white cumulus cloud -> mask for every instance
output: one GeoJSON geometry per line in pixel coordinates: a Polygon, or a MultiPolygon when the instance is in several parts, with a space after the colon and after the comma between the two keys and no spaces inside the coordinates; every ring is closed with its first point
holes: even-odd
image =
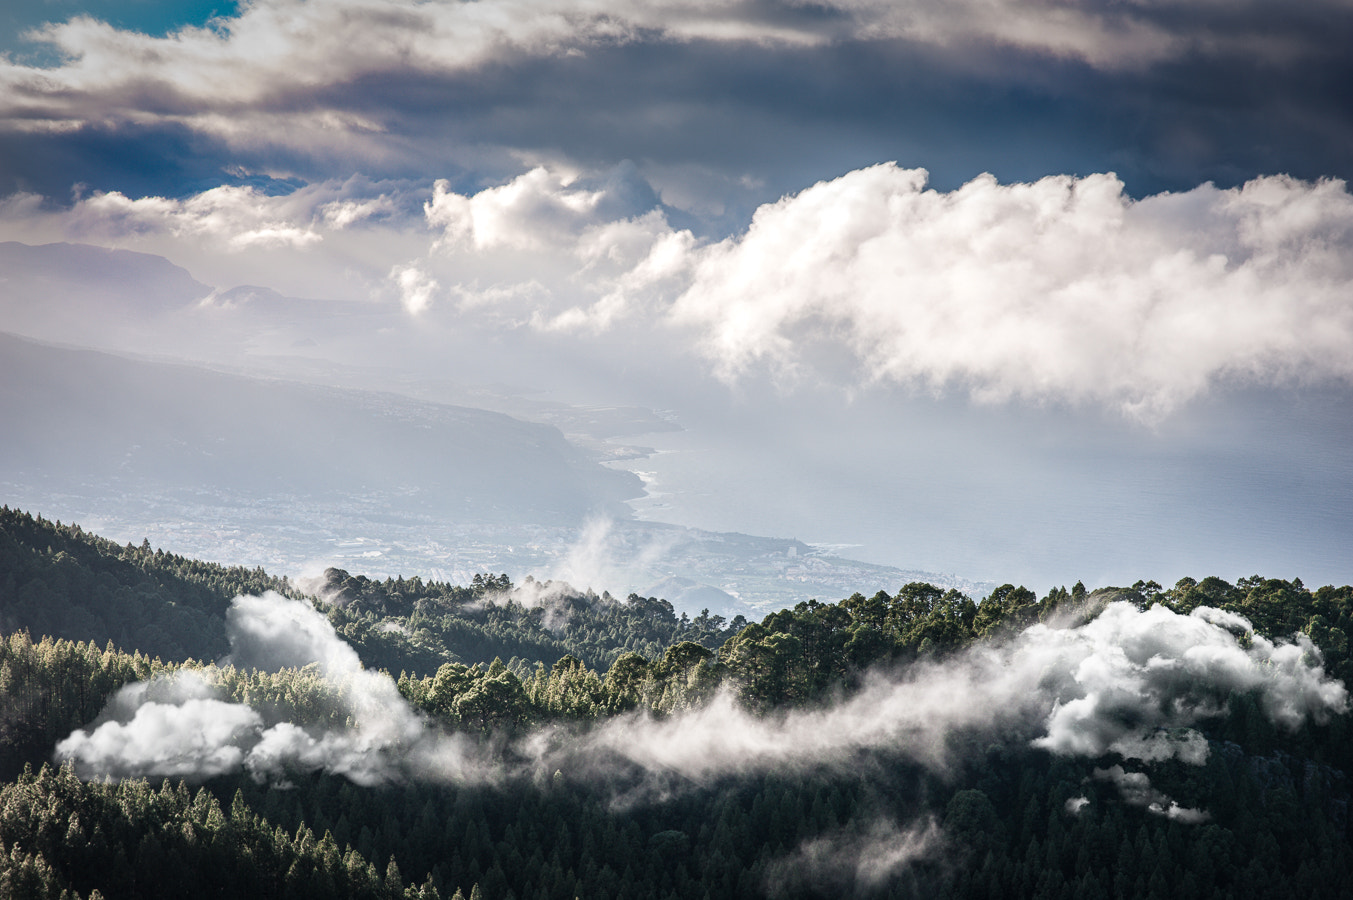
{"type": "Polygon", "coordinates": [[[246,187],[220,187],[184,198],[97,193],[55,212],[27,195],[0,206],[0,226],[7,235],[42,234],[160,252],[218,277],[276,280],[303,291],[322,276],[372,297],[394,297],[415,315],[451,298],[459,329],[533,329],[566,342],[573,333],[655,334],[706,355],[713,373],[727,380],[767,374],[785,384],[824,379],[846,389],[895,384],[920,392],[964,392],[979,402],[1046,402],[1110,407],[1143,421],[1156,421],[1218,386],[1332,383],[1353,380],[1353,198],[1343,181],[1266,176],[1227,190],[1208,185],[1133,199],[1113,174],[1048,177],[1035,182],[1003,184],[986,174],[951,192],[930,189],[925,171],[886,163],[848,173],[758,208],[744,230],[718,241],[672,225],[667,210],[630,166],[603,180],[539,166],[501,184],[465,194],[437,181],[417,223],[412,187],[387,183],[323,182],[277,197],[246,187]]]}
{"type": "Polygon", "coordinates": [[[213,241],[221,250],[236,251],[255,246],[283,246],[298,248],[319,242],[322,238],[308,222],[297,222],[291,209],[296,203],[293,199],[268,197],[249,187],[220,186],[185,199],[150,196],[132,199],[119,192],[99,193],[79,200],[69,216],[69,227],[74,235],[115,239],[130,235],[166,232],[178,237],[204,238],[213,241]]]}
{"type": "Polygon", "coordinates": [[[413,777],[437,780],[479,781],[494,774],[476,759],[468,740],[433,729],[404,699],[388,674],[364,669],[355,650],[338,636],[329,621],[310,605],[269,592],[260,597],[237,596],[226,616],[232,651],[228,661],[242,667],[269,671],[314,665],[344,707],[348,728],[305,728],[288,721],[268,721],[249,705],[223,699],[210,668],[201,674],[187,671],[125,686],[114,695],[97,721],[57,743],[56,758],[73,762],[82,777],[169,775],[199,779],[244,770],[259,780],[284,778],[289,771],[326,770],[367,786],[413,777]]]}
{"type": "Polygon", "coordinates": [[[1265,383],[1353,377],[1353,199],[1341,181],[1307,183],[1283,177],[1262,177],[1230,191],[1204,185],[1188,192],[1131,199],[1113,175],[1048,177],[1035,183],[1003,185],[985,175],[950,193],[926,189],[926,172],[886,164],[850,173],[759,209],[746,233],[700,250],[693,280],[672,308],[674,319],[702,330],[707,351],[729,378],[760,364],[795,372],[824,343],[848,352],[865,379],[936,389],[962,387],[981,400],[1025,399],[1107,403],[1147,418],[1160,415],[1228,377],[1265,383]]]}
{"type": "Polygon", "coordinates": [[[899,384],[924,391],[964,391],[980,402],[1031,401],[1105,405],[1150,422],[1223,383],[1291,384],[1353,378],[1353,198],[1342,181],[1305,182],[1281,176],[1260,177],[1232,190],[1203,185],[1186,192],[1131,198],[1113,174],[1049,177],[1033,183],[1000,184],[988,174],[948,193],[927,188],[927,172],[889,163],[858,170],[758,208],[744,232],[711,243],[670,225],[662,210],[619,209],[608,191],[541,167],[476,194],[459,194],[440,182],[425,209],[438,251],[418,265],[512,257],[484,282],[456,286],[461,296],[512,304],[516,321],[553,331],[605,331],[629,319],[686,329],[726,380],[763,370],[783,381],[845,374],[858,384],[899,384]]]}

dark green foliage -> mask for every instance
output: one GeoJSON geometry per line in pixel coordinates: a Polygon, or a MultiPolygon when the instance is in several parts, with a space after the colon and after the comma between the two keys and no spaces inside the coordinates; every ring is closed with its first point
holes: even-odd
{"type": "Polygon", "coordinates": [[[719,616],[678,617],[669,601],[631,595],[623,602],[553,583],[538,583],[529,578],[517,591],[507,576],[475,575],[470,587],[403,578],[378,581],[330,568],[318,593],[333,607],[328,614],[344,637],[355,645],[367,666],[422,675],[432,675],[443,663],[515,660],[519,675],[539,663],[549,666],[569,655],[596,669],[605,669],[627,652],[655,659],[669,646],[686,640],[714,650],[742,623],[728,624],[719,616]]]}
{"type": "Polygon", "coordinates": [[[49,755],[57,740],[96,718],[110,695],[125,683],[148,677],[162,665],[143,656],[122,654],[109,646],[102,651],[91,643],[78,643],[46,637],[35,644],[26,632],[18,632],[0,639],[0,778],[13,779],[26,763],[39,763],[49,755]]]}
{"type": "MultiPolygon", "coordinates": [[[[555,585],[527,582],[517,595],[508,576],[476,575],[469,587],[401,578],[378,581],[330,568],[319,592],[329,603],[326,611],[342,638],[352,644],[368,667],[430,676],[445,662],[487,662],[501,657],[522,675],[538,662],[549,665],[569,654],[600,670],[628,652],[655,658],[671,645],[688,640],[713,650],[742,623],[728,624],[719,616],[678,617],[668,601],[634,595],[624,602],[555,585]],[[524,601],[537,595],[549,598],[547,603],[524,606],[524,601]]],[[[19,631],[105,645],[109,642],[170,661],[220,659],[228,650],[224,616],[232,597],[271,590],[293,598],[303,596],[287,579],[270,576],[262,570],[205,563],[152,549],[148,543],[123,546],[83,531],[78,525],[64,525],[4,507],[0,509],[0,634],[19,631]]]]}
{"type": "Polygon", "coordinates": [[[718,689],[728,670],[713,663],[714,653],[692,642],[680,642],[652,663],[633,653],[620,657],[603,676],[572,656],[564,656],[548,670],[541,664],[523,680],[497,659],[488,667],[446,663],[432,676],[415,679],[403,674],[398,683],[401,692],[410,702],[447,727],[484,736],[520,734],[528,728],[546,723],[591,722],[608,715],[639,708],[665,715],[704,702],[718,689]]]}
{"type": "Polygon", "coordinates": [[[1071,606],[1063,591],[1053,593],[1041,603],[1026,588],[1003,585],[979,605],[963,594],[923,583],[909,583],[892,596],[882,591],[868,598],[857,593],[835,605],[811,600],[767,616],[763,622],[748,626],[723,644],[718,654],[721,667],[740,685],[743,702],[761,708],[814,701],[855,684],[867,668],[900,666],[921,657],[933,657],[953,652],[982,637],[999,637],[1071,606]]]}
{"type": "MultiPolygon", "coordinates": [[[[519,781],[492,788],[412,786],[363,789],[337,778],[312,776],[288,790],[220,782],[205,793],[170,784],[156,790],[139,781],[114,785],[82,784],[68,773],[50,769],[0,789],[0,841],[15,864],[0,863],[0,879],[45,879],[52,887],[115,896],[175,896],[188,872],[212,896],[390,896],[388,886],[410,880],[441,896],[522,897],[756,897],[776,883],[782,896],[1048,897],[1052,896],[1336,898],[1348,896],[1353,866],[1345,823],[1333,819],[1348,801],[1347,789],[1330,791],[1333,772],[1310,777],[1295,758],[1246,756],[1239,748],[1222,746],[1206,769],[1187,773],[1199,795],[1218,799],[1224,784],[1236,786],[1246,805],[1213,803],[1215,821],[1190,827],[1121,804],[1111,789],[1091,777],[1090,764],[1066,763],[1025,748],[981,759],[957,777],[971,788],[933,779],[886,754],[867,779],[837,770],[808,777],[755,775],[708,787],[691,786],[662,802],[613,806],[611,792],[589,781],[557,775],[546,788],[519,781]],[[918,827],[927,807],[942,821],[945,854],[921,861],[876,886],[771,876],[791,869],[797,846],[842,835],[866,834],[879,823],[918,827]],[[1080,795],[1089,801],[1075,814],[1066,812],[1065,801],[1080,795]]],[[[1185,795],[1183,779],[1168,786],[1185,795]]]]}
{"type": "Polygon", "coordinates": [[[604,785],[561,772],[544,785],[513,781],[493,788],[420,785],[363,790],[341,780],[315,776],[286,792],[250,784],[239,786],[247,804],[289,833],[304,825],[331,830],[340,847],[350,842],[367,858],[394,859],[404,875],[468,897],[477,884],[485,900],[510,896],[667,897],[844,896],[1025,897],[1068,896],[1116,896],[1145,900],[1168,889],[1162,896],[1310,898],[1349,896],[1353,863],[1344,815],[1350,794],[1337,772],[1308,767],[1291,756],[1256,757],[1233,745],[1218,745],[1207,767],[1162,774],[1161,785],[1188,801],[1205,801],[1215,817],[1203,825],[1185,825],[1123,804],[1111,787],[1093,777],[1094,763],[1061,760],[1022,746],[976,757],[961,771],[940,780],[883,753],[866,775],[833,768],[808,776],[749,774],[708,786],[690,785],[658,802],[614,804],[625,783],[604,785]],[[943,854],[921,860],[873,886],[838,877],[793,878],[797,849],[821,841],[845,848],[867,842],[874,828],[924,828],[927,814],[942,824],[943,854]],[[1067,811],[1066,800],[1084,796],[1087,801],[1076,814],[1067,811]]]}
{"type": "Polygon", "coordinates": [[[60,897],[65,890],[81,896],[145,900],[193,897],[232,898],[361,898],[371,900],[438,895],[433,889],[406,888],[395,865],[381,879],[374,865],[355,851],[342,851],[329,831],[320,836],[303,824],[287,832],[258,817],[239,795],[227,809],[205,788],[193,793],[182,783],[163,782],[157,790],[141,780],[117,783],[81,782],[70,768],[43,767],[37,775],[28,772],[0,789],[0,897],[60,897]]]}
{"type": "Polygon", "coordinates": [[[233,596],[271,591],[298,596],[286,580],[269,577],[263,570],[206,563],[152,549],[148,543],[122,546],[83,531],[78,525],[62,525],[5,507],[0,508],[0,633],[26,630],[33,634],[106,645],[110,642],[168,660],[215,659],[228,652],[224,615],[233,596]]]}
{"type": "MultiPolygon", "coordinates": [[[[952,766],[940,775],[887,751],[809,770],[750,771],[701,783],[655,777],[618,761],[586,760],[585,770],[519,774],[488,785],[407,784],[365,789],[334,775],[298,775],[286,787],[223,776],[201,786],[81,783],[67,770],[44,768],[0,786],[0,897],[354,897],[480,900],[797,897],[1054,898],[1341,898],[1353,895],[1353,846],[1350,842],[1353,752],[1346,715],[1293,734],[1272,725],[1255,693],[1226,696],[1227,713],[1201,724],[1211,750],[1202,767],[1169,760],[1151,766],[1151,784],[1184,807],[1208,810],[1209,821],[1190,825],[1127,803],[1102,772],[1122,759],[1059,758],[1030,746],[1031,733],[953,736],[952,766]],[[928,854],[894,869],[881,865],[907,835],[924,833],[932,822],[941,836],[928,854]]],[[[1322,649],[1328,672],[1349,681],[1353,587],[1306,589],[1299,581],[1184,579],[1170,590],[1152,582],[1089,592],[1080,584],[1038,596],[1007,584],[980,603],[924,583],[829,604],[812,600],[740,629],[708,616],[683,621],[665,601],[555,592],[548,603],[525,606],[506,576],[481,576],[466,588],[402,578],[378,582],[332,570],[325,593],[335,625],[368,662],[403,671],[399,690],[438,725],[478,736],[491,749],[546,723],[584,731],[602,718],[638,709],[657,717],[677,714],[730,685],[749,707],[777,716],[785,707],[824,705],[856,689],[867,671],[941,659],[978,641],[1006,639],[1034,622],[1073,623],[1092,617],[1110,600],[1164,604],[1183,614],[1206,604],[1235,612],[1255,623],[1249,641],[1305,633],[1322,649]]],[[[14,780],[22,763],[47,759],[56,740],[93,717],[117,686],[179,665],[98,645],[15,634],[0,642],[0,759],[14,780]]],[[[61,584],[56,572],[88,571],[200,613],[206,623],[236,591],[276,586],[267,577],[109,544],[75,530],[6,512],[1,578],[61,584]]],[[[269,708],[310,727],[342,727],[342,710],[315,671],[249,672],[208,669],[226,697],[269,708]]]]}

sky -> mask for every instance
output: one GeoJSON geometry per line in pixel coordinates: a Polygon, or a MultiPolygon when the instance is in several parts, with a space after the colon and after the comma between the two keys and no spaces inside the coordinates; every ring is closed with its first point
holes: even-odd
{"type": "MultiPolygon", "coordinates": [[[[573,404],[632,404],[659,411],[685,430],[641,438],[661,452],[632,464],[650,483],[641,517],[839,545],[868,561],[1038,587],[1263,574],[1316,584],[1353,582],[1353,223],[1353,2],[1259,0],[839,2],[275,0],[220,2],[15,0],[0,15],[0,240],[86,243],[161,255],[220,293],[243,284],[369,310],[347,328],[311,321],[309,343],[255,333],[227,348],[238,359],[283,357],[400,370],[412,379],[504,384],[573,404]]],[[[223,334],[169,335],[147,318],[141,337],[168,355],[222,354],[223,334]]],[[[70,341],[93,344],[111,331],[96,320],[71,325],[70,341]]]]}

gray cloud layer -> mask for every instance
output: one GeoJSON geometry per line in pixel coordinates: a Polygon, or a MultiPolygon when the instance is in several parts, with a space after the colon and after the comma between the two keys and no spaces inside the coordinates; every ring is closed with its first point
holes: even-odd
{"type": "Polygon", "coordinates": [[[1338,85],[1346,82],[1353,11],[1337,0],[1292,7],[1280,4],[952,2],[784,4],[562,0],[546,5],[515,0],[437,4],[400,0],[258,0],[231,17],[159,37],[131,33],[83,16],[35,32],[65,61],[48,70],[0,60],[0,160],[20,184],[63,194],[73,182],[148,184],[157,176],[136,159],[149,153],[161,171],[200,183],[225,170],[316,178],[362,172],[408,175],[457,169],[481,180],[508,173],[503,161],[572,159],[594,166],[638,158],[673,197],[697,192],[705,205],[768,196],[736,187],[743,175],[770,183],[769,196],[819,177],[899,155],[942,171],[945,182],[991,168],[1008,177],[1117,168],[1147,187],[1213,178],[1233,182],[1263,171],[1349,175],[1343,154],[1350,126],[1338,85]]]}
{"type": "MultiPolygon", "coordinates": [[[[1245,53],[1278,61],[1298,61],[1336,49],[1328,33],[1313,26],[1348,15],[1348,4],[1337,0],[1308,4],[1300,17],[1281,4],[1218,5],[1210,3],[1029,3],[1022,0],[888,3],[875,0],[838,0],[821,4],[709,3],[698,0],[633,0],[619,3],[590,0],[558,0],[549,4],[512,0],[475,4],[431,4],[400,0],[335,0],[320,4],[291,0],[255,0],[237,14],[161,37],[126,32],[83,15],[39,29],[31,38],[53,45],[68,62],[52,71],[8,65],[3,79],[14,88],[9,107],[19,113],[54,108],[79,109],[82,96],[121,92],[139,108],[157,98],[167,111],[211,103],[268,105],[300,89],[352,80],[364,73],[403,68],[433,72],[479,67],[510,51],[542,56],[568,56],[615,44],[707,41],[754,45],[811,46],[845,41],[898,39],[938,47],[1004,46],[1084,61],[1097,68],[1132,68],[1195,54],[1245,53]]],[[[359,129],[368,124],[357,120],[331,124],[359,129]]]]}

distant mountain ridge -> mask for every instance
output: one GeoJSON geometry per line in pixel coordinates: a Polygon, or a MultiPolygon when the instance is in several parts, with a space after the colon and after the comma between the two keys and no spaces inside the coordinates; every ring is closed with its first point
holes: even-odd
{"type": "Polygon", "coordinates": [[[112,249],[88,244],[64,242],[34,245],[7,240],[0,243],[0,309],[11,307],[13,300],[26,300],[25,290],[61,286],[69,291],[61,300],[79,302],[82,296],[99,303],[113,294],[144,312],[162,311],[205,298],[213,288],[198,281],[185,269],[158,255],[121,249],[112,249]]]}
{"type": "Polygon", "coordinates": [[[106,490],[133,493],[148,484],[194,492],[222,491],[263,501],[288,496],[361,496],[386,507],[390,513],[430,511],[466,522],[526,521],[562,525],[594,513],[624,514],[623,501],[643,491],[637,476],[598,465],[572,446],[555,427],[523,422],[499,413],[414,400],[404,397],[229,375],[189,366],[145,362],[93,351],[62,349],[0,333],[0,414],[6,422],[0,478],[80,487],[103,481],[106,490]]]}

